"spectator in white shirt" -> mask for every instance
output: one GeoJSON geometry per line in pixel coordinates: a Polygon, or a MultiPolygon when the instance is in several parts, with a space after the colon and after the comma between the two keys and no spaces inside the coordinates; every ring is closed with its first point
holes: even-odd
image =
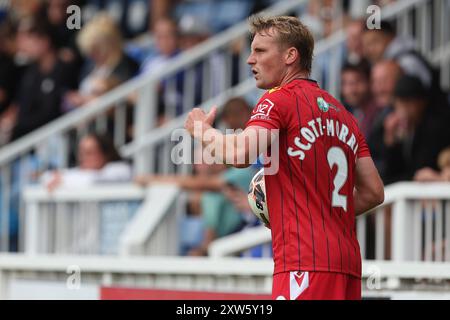
{"type": "Polygon", "coordinates": [[[81,139],[78,149],[78,166],[74,168],[64,169],[60,171],[44,173],[41,179],[42,183],[47,187],[50,192],[55,190],[58,187],[84,187],[99,183],[115,183],[132,181],[132,171],[130,165],[122,160],[109,137],[91,133],[81,139]]]}

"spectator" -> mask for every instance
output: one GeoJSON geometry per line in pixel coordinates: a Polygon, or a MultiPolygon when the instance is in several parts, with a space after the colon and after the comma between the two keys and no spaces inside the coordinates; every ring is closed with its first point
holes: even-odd
{"type": "Polygon", "coordinates": [[[367,139],[371,132],[374,119],[378,111],[379,111],[372,98],[370,87],[370,67],[368,63],[362,60],[360,63],[355,65],[349,64],[345,65],[341,71],[342,95],[345,106],[353,113],[359,124],[360,129],[367,139]]]}
{"type": "Polygon", "coordinates": [[[396,62],[392,60],[382,60],[374,65],[371,72],[371,76],[372,84],[371,88],[375,101],[378,108],[386,108],[391,107],[393,103],[394,93],[395,87],[398,80],[403,73],[401,66],[396,62]]]}
{"type": "MultiPolygon", "coordinates": [[[[246,225],[246,216],[248,216],[248,211],[242,212],[242,202],[236,199],[236,193],[241,194],[248,191],[249,184],[255,172],[254,168],[240,169],[231,168],[224,171],[223,165],[216,165],[212,168],[214,173],[208,174],[201,174],[194,176],[151,176],[137,177],[135,181],[142,185],[155,182],[170,183],[175,183],[181,188],[191,191],[202,191],[200,202],[200,209],[205,227],[201,243],[197,243],[196,247],[191,249],[188,253],[190,255],[206,255],[208,245],[215,239],[240,230],[246,225]]],[[[241,98],[235,98],[228,101],[224,107],[222,114],[222,121],[226,124],[227,128],[236,130],[244,127],[250,116],[251,110],[246,101],[241,98]]]]}
{"type": "MultiPolygon", "coordinates": [[[[188,15],[182,16],[178,24],[180,45],[181,51],[186,51],[191,49],[208,39],[210,35],[208,26],[206,22],[200,18],[188,15]]],[[[206,59],[196,63],[194,67],[195,75],[194,100],[191,105],[200,105],[205,100],[202,100],[204,92],[205,81],[209,81],[209,83],[217,85],[220,80],[217,75],[219,71],[217,65],[220,64],[224,65],[225,63],[218,54],[213,54],[206,59]],[[204,70],[209,70],[207,75],[204,70]],[[204,69],[209,66],[211,69],[204,69]],[[208,77],[205,79],[205,75],[208,77]]]]}
{"type": "Polygon", "coordinates": [[[137,37],[141,34],[153,29],[156,21],[161,17],[170,15],[176,1],[172,0],[83,0],[84,5],[82,9],[84,22],[90,21],[98,12],[105,11],[109,13],[119,25],[124,35],[128,39],[137,37]]]}
{"type": "Polygon", "coordinates": [[[16,43],[15,39],[16,33],[15,27],[12,22],[7,20],[0,25],[0,115],[8,108],[14,95],[19,77],[19,71],[17,66],[14,61],[14,57],[16,49],[16,43]]]}
{"type": "MultiPolygon", "coordinates": [[[[205,227],[202,215],[202,198],[204,193],[203,190],[195,190],[187,188],[185,189],[189,189],[188,196],[187,211],[185,216],[180,220],[180,255],[187,255],[192,249],[200,246],[203,240],[205,229],[205,227]]],[[[211,178],[224,172],[226,168],[224,165],[216,164],[208,165],[204,163],[193,163],[193,177],[204,177],[206,181],[211,178]]],[[[195,148],[195,159],[201,159],[202,155],[202,148],[195,148]]]]}
{"type": "Polygon", "coordinates": [[[435,104],[433,98],[418,78],[408,76],[404,76],[399,79],[394,92],[394,112],[387,116],[385,120],[384,142],[387,146],[386,155],[386,169],[385,176],[386,184],[402,180],[411,180],[419,169],[427,167],[437,170],[437,158],[440,151],[447,147],[450,140],[450,129],[448,125],[450,118],[448,105],[435,104]]]}
{"type": "MultiPolygon", "coordinates": [[[[246,189],[245,191],[240,188],[233,187],[232,185],[227,185],[223,192],[225,196],[242,215],[245,221],[244,225],[243,230],[251,228],[256,226],[261,225],[261,221],[254,215],[248,201],[248,192],[246,189]]],[[[266,257],[272,256],[272,249],[271,244],[263,244],[252,248],[246,251],[242,252],[241,256],[246,257],[266,257]]]]}
{"type": "Polygon", "coordinates": [[[9,1],[10,5],[9,14],[12,19],[16,21],[20,21],[23,19],[28,19],[34,17],[42,10],[44,2],[43,0],[13,0],[9,1]]]}
{"type": "Polygon", "coordinates": [[[74,72],[69,65],[65,63],[58,58],[54,41],[54,37],[52,30],[47,22],[42,20],[40,21],[33,20],[30,24],[26,23],[21,27],[26,29],[24,33],[23,43],[26,54],[33,62],[25,73],[19,87],[17,102],[18,108],[18,112],[17,121],[13,130],[12,137],[13,140],[19,138],[28,133],[53,120],[61,114],[61,103],[63,95],[67,89],[76,87],[76,79],[73,78],[74,72]]]}
{"type": "Polygon", "coordinates": [[[366,28],[363,35],[363,50],[365,58],[369,60],[373,64],[385,59],[394,60],[399,64],[404,72],[408,75],[415,76],[420,79],[426,88],[439,88],[439,77],[435,72],[434,68],[415,50],[415,42],[411,39],[397,36],[393,27],[390,23],[383,21],[380,29],[370,29],[366,28]]]}
{"type": "Polygon", "coordinates": [[[151,15],[150,24],[150,29],[153,29],[160,18],[160,17],[169,16],[175,5],[177,1],[173,0],[152,0],[151,2],[150,17],[151,15]]]}
{"type": "Polygon", "coordinates": [[[450,147],[447,147],[439,153],[437,162],[438,164],[439,172],[429,167],[424,168],[417,171],[414,176],[414,181],[425,182],[450,182],[450,147]]]}
{"type": "Polygon", "coordinates": [[[169,18],[162,18],[156,22],[153,33],[155,41],[155,46],[156,50],[155,54],[147,58],[140,70],[144,73],[153,73],[163,68],[172,58],[180,53],[179,44],[179,32],[177,24],[175,21],[169,18]]]}
{"type": "Polygon", "coordinates": [[[151,183],[172,183],[177,185],[181,188],[190,192],[194,196],[201,197],[196,200],[200,200],[199,207],[197,210],[201,212],[204,228],[200,228],[204,234],[193,238],[201,239],[201,243],[195,243],[196,247],[184,251],[193,256],[206,255],[208,245],[215,239],[239,231],[245,224],[245,218],[241,213],[239,208],[235,207],[235,203],[230,201],[223,193],[229,192],[229,197],[235,189],[243,192],[247,191],[250,182],[255,172],[252,168],[242,169],[231,168],[225,171],[221,171],[210,174],[190,176],[153,176],[137,177],[136,182],[141,185],[147,185],[151,183]]]}
{"type": "Polygon", "coordinates": [[[343,17],[339,1],[329,0],[322,0],[318,1],[308,1],[307,12],[300,17],[302,21],[311,31],[315,39],[318,40],[325,38],[332,34],[335,30],[342,26],[343,21],[343,17]]]}
{"type": "Polygon", "coordinates": [[[105,77],[101,75],[97,75],[90,78],[89,90],[85,92],[82,96],[80,92],[73,91],[68,93],[64,98],[62,105],[62,109],[64,112],[68,112],[74,109],[92,101],[100,97],[116,87],[122,83],[114,76],[105,77]],[[74,96],[79,96],[80,104],[76,104],[74,96]]]}
{"type": "Polygon", "coordinates": [[[17,51],[16,34],[16,26],[9,20],[5,20],[0,26],[0,146],[9,142],[12,131],[16,121],[16,108],[12,105],[24,68],[19,66],[14,59],[17,51]]]}
{"type": "Polygon", "coordinates": [[[180,37],[180,47],[183,51],[188,50],[194,47],[207,39],[210,35],[207,23],[196,17],[188,15],[184,15],[186,16],[182,16],[178,24],[178,26],[180,37]]]}
{"type": "Polygon", "coordinates": [[[135,76],[139,68],[138,64],[124,53],[123,48],[123,40],[120,31],[114,21],[107,14],[99,14],[85,26],[80,32],[78,36],[78,43],[82,53],[90,59],[86,68],[81,77],[82,79],[78,91],[72,91],[67,94],[66,99],[71,106],[76,107],[80,107],[90,100],[89,99],[93,92],[93,82],[100,78],[106,79],[112,77],[116,78],[120,82],[126,81],[135,76]]]}
{"type": "Polygon", "coordinates": [[[363,45],[362,40],[364,29],[364,20],[353,20],[348,23],[346,28],[347,40],[346,39],[347,55],[347,63],[356,64],[360,62],[363,57],[363,45]]]}
{"type": "Polygon", "coordinates": [[[377,113],[373,120],[371,133],[367,140],[375,164],[381,176],[384,177],[385,167],[385,159],[386,147],[384,143],[384,123],[386,116],[393,111],[393,96],[396,83],[402,73],[400,66],[394,61],[387,60],[379,62],[373,66],[371,74],[371,87],[372,95],[379,111],[377,113]]]}
{"type": "Polygon", "coordinates": [[[190,251],[189,255],[194,256],[200,256],[207,255],[207,250],[210,243],[216,239],[233,233],[241,230],[246,224],[246,213],[249,214],[248,210],[242,212],[242,206],[237,206],[237,202],[233,201],[233,192],[238,192],[240,193],[248,191],[248,187],[251,180],[256,172],[252,167],[242,169],[230,168],[216,180],[220,183],[220,188],[215,192],[206,192],[202,198],[202,213],[205,223],[206,228],[202,244],[198,247],[190,251]]]}
{"type": "Polygon", "coordinates": [[[221,120],[225,123],[228,129],[237,130],[244,128],[251,115],[252,110],[244,99],[240,97],[236,97],[228,100],[223,109],[220,116],[221,120]]]}
{"type": "Polygon", "coordinates": [[[58,54],[61,59],[62,60],[67,63],[73,63],[77,69],[81,67],[82,63],[82,59],[79,51],[76,45],[76,38],[77,30],[67,28],[67,20],[69,16],[66,9],[77,1],[63,0],[48,0],[45,9],[44,17],[49,21],[55,35],[55,45],[58,50],[58,54]]]}
{"type": "Polygon", "coordinates": [[[41,182],[47,187],[49,191],[53,191],[58,187],[82,187],[91,185],[95,183],[103,183],[124,182],[131,181],[132,174],[130,166],[122,160],[109,137],[95,134],[89,134],[80,140],[78,151],[78,166],[75,168],[52,172],[45,172],[41,178],[41,182]]]}
{"type": "MultiPolygon", "coordinates": [[[[178,27],[176,22],[169,18],[162,18],[155,23],[154,33],[156,52],[145,60],[141,68],[141,72],[146,74],[155,73],[163,69],[169,62],[172,59],[180,53],[180,40],[178,27]]],[[[159,86],[158,104],[157,108],[158,120],[158,125],[161,125],[171,117],[167,115],[178,115],[182,114],[182,99],[184,76],[183,71],[163,80],[159,86]]]]}

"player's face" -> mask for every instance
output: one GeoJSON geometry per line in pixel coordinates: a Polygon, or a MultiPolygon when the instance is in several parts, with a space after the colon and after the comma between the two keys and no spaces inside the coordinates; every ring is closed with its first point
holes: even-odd
{"type": "Polygon", "coordinates": [[[280,85],[282,79],[286,72],[286,66],[284,62],[284,53],[273,31],[264,31],[264,32],[256,34],[251,45],[251,53],[246,62],[250,65],[255,78],[257,87],[263,89],[270,89],[280,85]]]}

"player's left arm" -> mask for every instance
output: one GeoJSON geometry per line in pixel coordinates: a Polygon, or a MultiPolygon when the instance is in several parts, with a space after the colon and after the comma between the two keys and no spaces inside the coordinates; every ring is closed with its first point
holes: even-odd
{"type": "Polygon", "coordinates": [[[356,216],[360,215],[376,207],[384,202],[384,185],[371,156],[369,148],[364,136],[358,128],[356,123],[356,119],[353,118],[355,125],[356,134],[358,143],[358,150],[356,155],[355,178],[355,182],[353,195],[354,205],[354,211],[356,216]]]}
{"type": "Polygon", "coordinates": [[[356,171],[354,195],[354,208],[356,217],[376,207],[384,202],[384,185],[375,166],[371,157],[358,158],[356,162],[356,171]]]}
{"type": "Polygon", "coordinates": [[[258,126],[249,126],[242,132],[238,134],[223,134],[218,130],[211,127],[217,111],[215,107],[207,114],[202,110],[198,108],[193,109],[188,116],[185,123],[185,127],[193,137],[201,142],[205,148],[216,161],[239,168],[244,168],[249,166],[255,162],[259,155],[267,151],[272,143],[276,138],[276,134],[272,130],[258,126]]]}

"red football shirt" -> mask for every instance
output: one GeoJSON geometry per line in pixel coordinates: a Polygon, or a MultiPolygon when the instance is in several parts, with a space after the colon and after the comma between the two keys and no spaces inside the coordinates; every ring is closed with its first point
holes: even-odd
{"type": "Polygon", "coordinates": [[[271,129],[279,129],[279,170],[275,175],[265,175],[267,201],[270,219],[275,267],[274,274],[290,271],[335,272],[361,277],[361,261],[360,250],[356,235],[356,227],[353,198],[356,158],[370,157],[370,152],[354,117],[334,98],[328,93],[320,88],[314,80],[296,79],[280,88],[275,88],[265,93],[254,110],[247,126],[259,126],[271,129]]]}

